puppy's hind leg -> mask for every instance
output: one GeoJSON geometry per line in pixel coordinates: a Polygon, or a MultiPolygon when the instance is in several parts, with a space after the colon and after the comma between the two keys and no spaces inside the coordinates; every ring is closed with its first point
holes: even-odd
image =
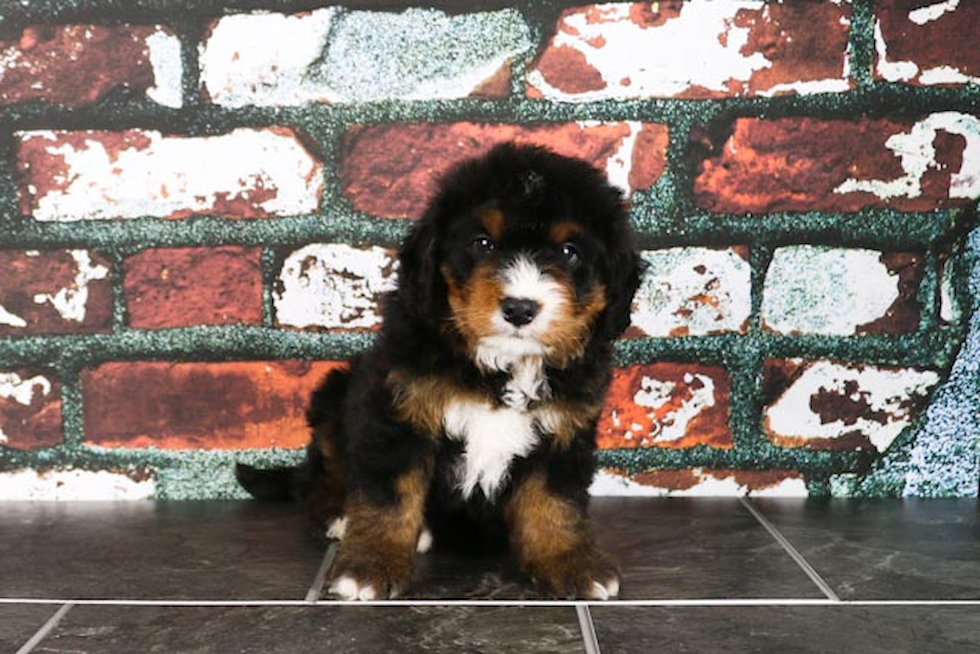
{"type": "Polygon", "coordinates": [[[339,369],[329,373],[314,393],[306,417],[312,431],[312,441],[307,450],[307,460],[302,483],[302,503],[314,538],[320,541],[339,540],[343,535],[344,516],[343,508],[346,497],[344,482],[343,449],[341,441],[342,429],[342,406],[350,375],[349,370],[339,369]]]}

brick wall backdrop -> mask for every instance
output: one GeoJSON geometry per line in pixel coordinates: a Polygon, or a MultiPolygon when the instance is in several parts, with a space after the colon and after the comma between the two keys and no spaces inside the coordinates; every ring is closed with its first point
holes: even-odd
{"type": "Polygon", "coordinates": [[[338,6],[280,0],[37,0],[0,2],[0,497],[237,497],[231,463],[294,461],[307,437],[302,417],[307,394],[326,371],[369,343],[378,324],[377,299],[396,282],[393,250],[447,166],[505,139],[542,144],[592,161],[628,194],[649,271],[637,299],[599,431],[601,472],[595,493],[977,495],[980,423],[980,230],[974,230],[970,203],[980,195],[980,3],[905,0],[772,3],[742,0],[574,5],[547,0],[459,3],[353,2],[338,6]]]}

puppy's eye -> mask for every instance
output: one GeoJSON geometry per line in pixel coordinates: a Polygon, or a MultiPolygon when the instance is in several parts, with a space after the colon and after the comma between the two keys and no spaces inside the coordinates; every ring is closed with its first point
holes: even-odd
{"type": "Polygon", "coordinates": [[[471,243],[471,249],[477,254],[481,255],[488,254],[495,249],[495,243],[487,234],[481,234],[474,237],[471,243]]]}
{"type": "Polygon", "coordinates": [[[563,243],[560,249],[562,256],[567,264],[571,266],[577,265],[581,259],[581,254],[578,248],[573,243],[563,243]]]}

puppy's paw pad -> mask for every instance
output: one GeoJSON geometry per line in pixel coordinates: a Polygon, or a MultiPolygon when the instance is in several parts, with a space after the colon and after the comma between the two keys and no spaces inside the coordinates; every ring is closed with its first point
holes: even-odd
{"type": "Polygon", "coordinates": [[[351,577],[347,576],[343,576],[335,580],[328,591],[337,595],[343,600],[348,601],[370,601],[377,598],[377,593],[371,584],[363,584],[351,577]]]}

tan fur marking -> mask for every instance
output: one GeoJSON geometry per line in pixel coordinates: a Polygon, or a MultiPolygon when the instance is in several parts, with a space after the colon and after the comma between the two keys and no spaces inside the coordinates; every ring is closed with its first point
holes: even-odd
{"type": "Polygon", "coordinates": [[[592,405],[561,402],[550,402],[532,411],[542,429],[546,433],[557,449],[562,450],[567,448],[572,442],[576,434],[584,430],[592,428],[601,413],[602,404],[592,405]]]}
{"type": "Polygon", "coordinates": [[[505,518],[510,529],[512,546],[524,570],[530,574],[542,591],[550,595],[566,598],[597,597],[595,586],[618,587],[619,576],[615,566],[595,545],[586,515],[570,503],[549,491],[544,474],[536,473],[524,480],[516,489],[505,511],[505,518]]]}
{"type": "Polygon", "coordinates": [[[573,237],[581,234],[581,229],[577,224],[567,221],[563,221],[553,224],[549,231],[549,237],[551,241],[557,244],[564,243],[573,237]]]}
{"type": "Polygon", "coordinates": [[[390,506],[374,506],[359,495],[349,496],[345,509],[347,528],[339,549],[334,569],[334,577],[349,575],[362,584],[369,584],[383,597],[401,592],[409,581],[416,556],[416,545],[424,524],[424,508],[431,469],[431,462],[424,467],[407,472],[394,483],[398,502],[390,506]]]}
{"type": "Polygon", "coordinates": [[[562,287],[568,296],[566,302],[562,303],[562,312],[542,341],[549,351],[547,359],[549,364],[559,368],[563,368],[583,355],[596,319],[606,307],[605,288],[602,284],[597,284],[592,288],[582,304],[577,304],[572,296],[572,291],[563,284],[562,287]]]}
{"type": "Polygon", "coordinates": [[[464,285],[457,285],[447,269],[442,271],[448,287],[448,299],[456,326],[470,347],[474,347],[479,339],[493,334],[492,318],[503,296],[503,292],[495,270],[490,264],[483,263],[477,267],[464,285]]]}
{"type": "Polygon", "coordinates": [[[389,374],[387,382],[393,393],[395,414],[398,419],[411,425],[425,435],[435,438],[441,434],[443,427],[443,419],[447,408],[452,402],[467,399],[478,401],[482,398],[475,393],[465,391],[449,380],[438,376],[423,376],[417,377],[404,371],[396,370],[389,374]]]}
{"type": "Polygon", "coordinates": [[[493,240],[499,242],[504,234],[505,224],[505,220],[503,212],[497,208],[486,208],[480,213],[478,217],[486,232],[493,240]]]}
{"type": "Polygon", "coordinates": [[[527,563],[533,563],[546,558],[562,555],[580,545],[587,536],[584,531],[585,522],[580,512],[573,506],[548,491],[544,474],[533,474],[522,482],[516,489],[505,511],[505,518],[510,525],[512,544],[520,560],[527,563]]]}

